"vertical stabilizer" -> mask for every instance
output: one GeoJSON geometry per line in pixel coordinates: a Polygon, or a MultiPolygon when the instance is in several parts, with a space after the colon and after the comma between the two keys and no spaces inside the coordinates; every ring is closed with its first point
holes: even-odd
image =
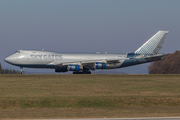
{"type": "Polygon", "coordinates": [[[168,34],[169,31],[159,31],[153,36],[139,48],[133,53],[140,54],[157,54],[159,53],[161,49],[167,34],[168,34]]]}

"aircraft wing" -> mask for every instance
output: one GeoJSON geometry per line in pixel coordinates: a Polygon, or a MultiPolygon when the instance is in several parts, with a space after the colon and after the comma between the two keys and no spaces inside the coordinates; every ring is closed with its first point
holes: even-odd
{"type": "Polygon", "coordinates": [[[55,64],[53,65],[58,66],[73,65],[82,65],[86,68],[92,70],[94,70],[94,65],[96,62],[101,63],[109,63],[107,64],[114,63],[121,63],[122,60],[128,59],[130,58],[125,58],[121,59],[104,59],[90,60],[84,60],[80,61],[82,60],[72,61],[63,62],[61,61],[55,61],[51,63],[48,64],[55,64]]]}
{"type": "Polygon", "coordinates": [[[104,60],[100,61],[86,62],[82,62],[82,65],[86,68],[90,70],[95,70],[94,66],[95,62],[104,63],[109,63],[107,64],[114,63],[122,63],[119,61],[123,60],[121,59],[114,60],[116,59],[112,60],[104,60]]]}
{"type": "Polygon", "coordinates": [[[142,54],[136,57],[130,58],[112,59],[104,59],[88,60],[83,60],[69,61],[63,62],[60,60],[55,61],[51,63],[48,63],[52,65],[52,64],[58,67],[71,65],[81,65],[86,68],[92,70],[94,70],[94,66],[96,62],[101,63],[113,64],[120,63],[125,60],[130,59],[139,59],[154,60],[160,60],[164,57],[170,54],[162,54],[156,55],[144,56],[144,54],[142,54]]]}

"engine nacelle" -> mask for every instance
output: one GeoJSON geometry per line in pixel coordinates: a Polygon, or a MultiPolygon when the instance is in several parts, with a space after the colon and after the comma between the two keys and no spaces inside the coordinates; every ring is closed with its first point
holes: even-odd
{"type": "Polygon", "coordinates": [[[95,62],[95,69],[104,69],[108,66],[107,65],[106,63],[101,63],[95,62]]]}
{"type": "Polygon", "coordinates": [[[67,70],[70,71],[79,71],[83,70],[83,66],[81,65],[68,65],[67,70]]]}

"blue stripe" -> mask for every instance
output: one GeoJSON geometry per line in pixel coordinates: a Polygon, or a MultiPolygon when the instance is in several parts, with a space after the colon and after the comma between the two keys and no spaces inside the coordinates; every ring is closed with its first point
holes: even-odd
{"type": "Polygon", "coordinates": [[[72,69],[72,65],[69,65],[69,69],[71,72],[72,69]]]}
{"type": "MultiPolygon", "coordinates": [[[[121,67],[125,67],[129,66],[136,65],[144,63],[146,63],[154,61],[155,60],[150,60],[138,58],[139,59],[129,59],[124,61],[120,67],[121,69],[121,67]]],[[[129,53],[127,56],[127,58],[133,58],[142,54],[129,53]]]]}
{"type": "Polygon", "coordinates": [[[79,71],[80,70],[80,66],[78,65],[76,65],[76,71],[79,71]]]}
{"type": "Polygon", "coordinates": [[[103,63],[103,69],[107,68],[106,67],[106,63],[103,63]]]}

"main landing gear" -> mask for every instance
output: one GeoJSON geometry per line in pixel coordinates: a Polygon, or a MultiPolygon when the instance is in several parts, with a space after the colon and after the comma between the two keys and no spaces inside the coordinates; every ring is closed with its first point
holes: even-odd
{"type": "Polygon", "coordinates": [[[77,72],[73,72],[73,74],[91,74],[91,71],[85,71],[79,72],[75,71],[77,72]]]}
{"type": "Polygon", "coordinates": [[[21,74],[24,74],[23,67],[19,67],[21,68],[21,74]]]}

